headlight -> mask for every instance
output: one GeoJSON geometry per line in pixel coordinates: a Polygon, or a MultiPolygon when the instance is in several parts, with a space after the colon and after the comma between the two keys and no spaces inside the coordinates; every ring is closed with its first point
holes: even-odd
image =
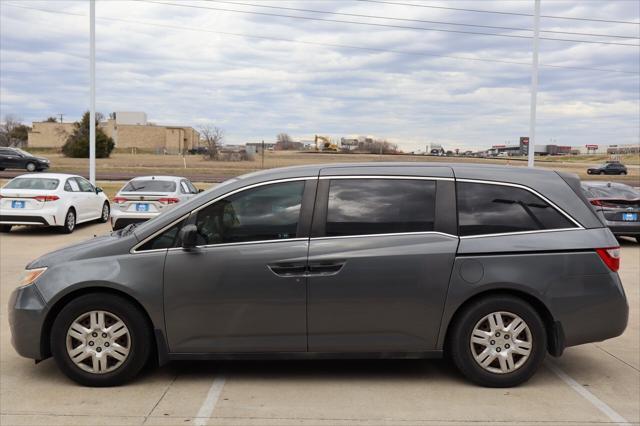
{"type": "Polygon", "coordinates": [[[25,270],[21,278],[20,283],[21,286],[32,284],[33,282],[47,270],[47,267],[43,267],[41,268],[31,269],[25,270]]]}

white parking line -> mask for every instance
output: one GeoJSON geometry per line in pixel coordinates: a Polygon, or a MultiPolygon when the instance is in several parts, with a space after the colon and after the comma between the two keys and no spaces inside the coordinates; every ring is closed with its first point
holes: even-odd
{"type": "Polygon", "coordinates": [[[215,378],[204,401],[201,406],[196,416],[194,423],[195,426],[205,426],[208,422],[216,406],[225,383],[225,379],[223,375],[215,378]]]}
{"type": "Polygon", "coordinates": [[[577,382],[558,367],[554,362],[547,360],[544,364],[562,380],[580,395],[588,401],[611,420],[620,426],[629,426],[632,424],[625,419],[625,418],[615,411],[603,401],[598,398],[584,387],[577,382]]]}

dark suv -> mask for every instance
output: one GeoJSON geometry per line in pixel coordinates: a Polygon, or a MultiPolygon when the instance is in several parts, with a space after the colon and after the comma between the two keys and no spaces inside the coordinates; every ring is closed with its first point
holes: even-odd
{"type": "Polygon", "coordinates": [[[620,336],[627,324],[628,304],[618,275],[619,249],[616,239],[584,198],[577,177],[546,170],[470,165],[363,163],[348,165],[323,165],[275,169],[232,179],[147,222],[50,253],[28,264],[22,284],[10,295],[9,314],[13,345],[20,354],[40,361],[52,355],[61,369],[76,382],[93,386],[111,386],[133,378],[153,355],[160,364],[172,360],[265,358],[294,359],[387,357],[424,358],[448,354],[466,377],[480,385],[502,387],[521,384],[537,370],[547,353],[558,357],[566,347],[620,336]]]}
{"type": "Polygon", "coordinates": [[[19,148],[5,147],[0,147],[0,170],[11,169],[24,169],[30,172],[47,170],[50,166],[50,162],[47,158],[37,157],[19,148]]]}
{"type": "Polygon", "coordinates": [[[626,175],[628,172],[626,166],[621,163],[617,162],[608,162],[596,167],[591,167],[587,169],[587,174],[594,174],[601,175],[599,174],[618,175],[626,175]]]}

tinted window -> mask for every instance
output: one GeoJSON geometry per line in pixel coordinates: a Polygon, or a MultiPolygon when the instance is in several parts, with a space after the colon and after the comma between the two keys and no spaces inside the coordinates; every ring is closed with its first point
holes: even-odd
{"type": "Polygon", "coordinates": [[[58,187],[59,183],[59,179],[32,178],[15,178],[6,184],[4,188],[9,189],[23,189],[46,190],[54,190],[58,187]]]}
{"type": "Polygon", "coordinates": [[[158,249],[164,249],[174,247],[181,245],[179,235],[179,231],[185,220],[183,220],[162,233],[146,243],[142,246],[136,250],[140,251],[158,249]]]}
{"type": "Polygon", "coordinates": [[[418,180],[374,179],[337,179],[330,182],[326,229],[326,236],[335,236],[358,235],[432,231],[434,227],[436,181],[418,180]]]}
{"type": "Polygon", "coordinates": [[[198,212],[196,220],[196,225],[201,238],[197,245],[242,242],[295,238],[297,233],[297,226],[301,207],[304,181],[295,181],[283,183],[267,185],[234,194],[207,207],[198,212]]]}
{"type": "Polygon", "coordinates": [[[515,187],[478,183],[458,182],[456,186],[457,190],[457,197],[459,229],[460,236],[471,235],[529,231],[547,229],[569,228],[576,227],[569,220],[546,202],[529,191],[515,187]]]}
{"type": "Polygon", "coordinates": [[[121,190],[123,192],[134,192],[138,191],[143,192],[176,192],[176,183],[172,181],[160,180],[132,180],[125,185],[121,190]]]}

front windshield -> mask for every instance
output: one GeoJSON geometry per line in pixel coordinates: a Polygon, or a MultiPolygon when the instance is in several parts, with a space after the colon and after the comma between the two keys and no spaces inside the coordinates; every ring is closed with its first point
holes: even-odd
{"type": "Polygon", "coordinates": [[[15,150],[23,155],[28,156],[32,156],[31,154],[23,150],[18,148],[14,148],[15,150]]]}

